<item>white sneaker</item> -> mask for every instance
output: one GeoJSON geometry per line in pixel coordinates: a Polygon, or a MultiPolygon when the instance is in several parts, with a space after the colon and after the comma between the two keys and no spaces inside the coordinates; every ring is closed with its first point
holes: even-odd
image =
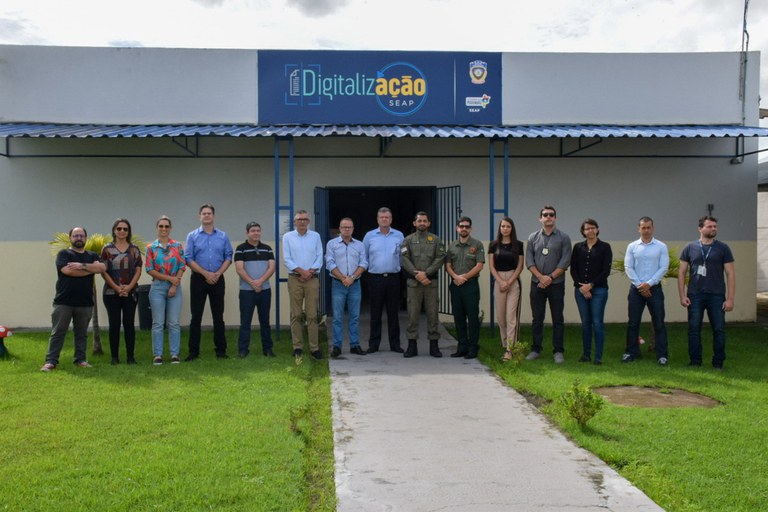
{"type": "Polygon", "coordinates": [[[526,357],[525,359],[530,361],[538,359],[540,357],[540,353],[533,351],[531,351],[526,357]]]}
{"type": "Polygon", "coordinates": [[[561,364],[565,362],[563,353],[559,352],[558,352],[554,354],[554,363],[559,364],[561,364]]]}

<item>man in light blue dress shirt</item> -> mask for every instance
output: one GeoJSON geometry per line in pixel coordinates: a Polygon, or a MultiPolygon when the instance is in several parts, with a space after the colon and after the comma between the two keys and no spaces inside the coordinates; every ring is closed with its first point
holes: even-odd
{"type": "Polygon", "coordinates": [[[661,366],[666,366],[668,361],[667,342],[667,335],[665,327],[665,305],[663,289],[661,283],[667,273],[669,265],[669,253],[666,245],[653,237],[654,223],[650,217],[643,217],[639,220],[638,231],[642,237],[628,245],[624,260],[625,272],[631,283],[628,298],[628,323],[625,354],[621,357],[624,364],[641,357],[638,340],[643,310],[648,307],[653,324],[657,362],[661,366]]]}
{"type": "Polygon", "coordinates": [[[306,318],[310,351],[313,358],[319,361],[323,357],[319,345],[318,316],[319,294],[319,273],[323,263],[323,254],[321,238],[317,232],[307,229],[310,222],[309,213],[305,210],[299,210],[295,213],[294,220],[295,230],[283,234],[283,257],[284,263],[289,272],[288,281],[288,288],[290,299],[290,320],[292,341],[295,357],[301,357],[303,353],[303,324],[302,317],[306,318]]]}
{"type": "Polygon", "coordinates": [[[368,261],[368,282],[370,298],[370,333],[368,353],[378,352],[380,344],[382,324],[381,319],[383,311],[386,304],[390,350],[399,353],[403,353],[400,342],[399,312],[401,299],[400,282],[400,247],[404,240],[402,232],[391,227],[392,219],[392,213],[389,208],[383,207],[378,210],[377,217],[378,228],[370,231],[366,234],[363,240],[368,261]]]}
{"type": "Polygon", "coordinates": [[[333,347],[331,353],[331,357],[338,357],[341,353],[343,338],[344,310],[346,305],[349,318],[348,324],[350,352],[359,355],[366,355],[359,343],[359,318],[361,298],[361,287],[359,279],[368,265],[363,242],[352,238],[354,228],[353,219],[346,217],[340,220],[339,227],[340,235],[327,243],[326,250],[326,267],[331,277],[331,288],[333,315],[333,347]]]}
{"type": "Polygon", "coordinates": [[[184,250],[186,262],[193,272],[190,279],[190,296],[191,316],[189,332],[189,354],[186,360],[190,361],[199,358],[201,334],[201,325],[206,299],[209,300],[213,322],[215,351],[217,358],[227,358],[227,343],[225,335],[224,312],[225,284],[224,273],[232,263],[233,250],[230,240],[224,231],[214,227],[215,209],[212,204],[204,204],[199,209],[200,227],[188,234],[184,250]]]}

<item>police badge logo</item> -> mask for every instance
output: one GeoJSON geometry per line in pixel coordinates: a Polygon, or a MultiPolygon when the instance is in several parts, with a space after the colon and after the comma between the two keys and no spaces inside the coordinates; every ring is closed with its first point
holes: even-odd
{"type": "Polygon", "coordinates": [[[476,60],[469,63],[469,72],[472,84],[484,84],[486,79],[488,71],[486,62],[480,60],[476,60]]]}

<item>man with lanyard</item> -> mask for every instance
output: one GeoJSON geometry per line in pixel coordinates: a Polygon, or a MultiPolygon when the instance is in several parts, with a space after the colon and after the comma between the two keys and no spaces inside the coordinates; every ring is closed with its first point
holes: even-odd
{"type": "Polygon", "coordinates": [[[352,219],[346,217],[340,220],[339,229],[341,235],[328,241],[326,249],[326,267],[331,276],[331,287],[333,315],[332,329],[333,333],[333,347],[331,353],[332,358],[338,357],[341,353],[343,339],[344,311],[346,306],[349,316],[348,325],[350,353],[361,355],[365,355],[365,351],[360,347],[359,334],[359,319],[361,299],[361,285],[359,280],[368,265],[365,253],[365,248],[362,242],[353,238],[354,225],[352,219]]]}
{"type": "Polygon", "coordinates": [[[734,257],[728,245],[715,239],[717,235],[717,218],[706,216],[700,219],[698,225],[700,240],[687,244],[680,255],[680,265],[678,275],[678,288],[681,305],[688,309],[688,334],[689,366],[702,366],[702,351],[701,332],[704,312],[706,310],[713,334],[713,351],[712,364],[715,369],[722,369],[726,356],[725,313],[733,310],[735,293],[735,278],[734,257]],[[690,268],[689,282],[686,293],[685,277],[690,268]],[[723,275],[727,278],[727,286],[723,275]]]}
{"type": "Polygon", "coordinates": [[[653,220],[649,217],[643,217],[639,220],[638,231],[642,237],[628,245],[624,260],[625,272],[631,283],[628,298],[628,323],[625,354],[621,357],[624,364],[641,357],[638,342],[640,325],[644,308],[648,307],[653,324],[657,361],[660,366],[666,366],[668,361],[667,345],[667,335],[665,327],[665,306],[664,295],[661,283],[667,273],[669,265],[669,256],[667,246],[653,237],[654,229],[653,220]]]}
{"type": "Polygon", "coordinates": [[[87,330],[93,312],[94,275],[105,271],[106,267],[99,259],[99,255],[85,249],[87,234],[84,228],[76,227],[69,231],[70,247],[59,252],[56,258],[56,266],[58,277],[56,284],[56,293],[53,301],[52,328],[46,360],[40,371],[49,372],[56,368],[63,345],[70,323],[73,324],[75,345],[74,356],[74,365],[84,368],[91,367],[86,358],[87,342],[87,330]]]}
{"type": "Polygon", "coordinates": [[[457,231],[459,238],[450,244],[446,252],[446,270],[452,281],[449,287],[451,298],[452,309],[458,340],[457,351],[450,356],[454,358],[461,357],[467,359],[473,359],[477,357],[479,348],[478,344],[480,331],[479,308],[480,294],[478,276],[484,265],[484,248],[481,242],[471,237],[472,221],[469,217],[463,216],[457,222],[457,231]]]}
{"type": "Polygon", "coordinates": [[[547,205],[540,210],[539,220],[543,228],[530,234],[526,250],[526,264],[531,274],[530,300],[532,313],[532,332],[533,344],[531,352],[526,356],[527,361],[538,359],[543,348],[543,332],[547,301],[549,304],[553,327],[553,355],[555,363],[560,364],[564,362],[564,312],[565,274],[570,263],[572,248],[569,236],[556,228],[556,211],[553,206],[547,205]]]}
{"type": "Polygon", "coordinates": [[[238,341],[238,353],[241,358],[247,357],[249,353],[252,321],[254,309],[257,309],[263,354],[268,357],[274,357],[270,323],[271,289],[269,279],[275,273],[276,264],[272,248],[268,245],[261,242],[261,226],[256,222],[249,222],[246,226],[247,240],[236,248],[234,255],[235,270],[240,277],[239,299],[240,307],[240,327],[238,341]]]}
{"type": "Polygon", "coordinates": [[[438,273],[445,260],[445,251],[442,240],[428,230],[431,224],[427,212],[421,211],[415,215],[413,223],[416,231],[406,237],[401,247],[400,260],[401,266],[408,278],[407,283],[408,325],[406,332],[408,347],[403,356],[409,358],[418,355],[417,346],[420,313],[423,305],[427,315],[428,338],[430,342],[430,355],[434,357],[443,357],[438,345],[439,339],[439,302],[438,273]]]}
{"type": "Polygon", "coordinates": [[[391,352],[403,353],[400,342],[399,312],[401,299],[400,282],[400,247],[404,239],[402,232],[391,227],[392,219],[392,211],[386,207],[381,207],[377,213],[378,228],[370,231],[366,234],[363,240],[368,262],[368,283],[370,298],[370,333],[368,354],[379,352],[381,337],[382,323],[381,319],[383,311],[386,305],[389,343],[391,352]]]}
{"type": "Polygon", "coordinates": [[[227,345],[224,320],[225,280],[223,275],[232,263],[233,250],[226,233],[214,227],[215,209],[212,204],[204,204],[199,209],[200,227],[188,234],[184,250],[187,265],[193,270],[190,280],[190,297],[191,317],[189,331],[189,354],[185,361],[192,361],[200,357],[201,325],[206,299],[209,300],[213,323],[216,358],[227,359],[227,345]]]}
{"type": "Polygon", "coordinates": [[[290,323],[294,357],[299,358],[303,356],[303,318],[306,318],[309,345],[311,355],[316,361],[323,358],[319,345],[318,315],[319,295],[319,284],[318,275],[323,264],[323,255],[321,238],[317,232],[308,229],[310,219],[307,210],[298,210],[294,217],[295,230],[283,234],[283,255],[284,263],[289,272],[288,281],[288,290],[290,298],[290,323]]]}

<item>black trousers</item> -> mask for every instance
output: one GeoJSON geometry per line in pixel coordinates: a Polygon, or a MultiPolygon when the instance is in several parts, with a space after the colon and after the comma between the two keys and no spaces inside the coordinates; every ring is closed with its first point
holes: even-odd
{"type": "Polygon", "coordinates": [[[120,330],[122,324],[125,339],[126,351],[126,355],[129,360],[134,359],[135,335],[135,325],[136,297],[133,293],[126,297],[122,297],[116,295],[103,295],[103,302],[107,312],[109,324],[109,340],[111,355],[113,359],[119,358],[119,352],[120,330]]]}
{"type": "Polygon", "coordinates": [[[381,274],[368,274],[368,280],[370,300],[370,330],[369,347],[378,349],[381,341],[382,329],[382,314],[385,307],[387,312],[388,336],[391,349],[400,348],[400,337],[399,310],[401,301],[400,278],[400,273],[390,273],[385,276],[381,274]]]}
{"type": "Polygon", "coordinates": [[[220,277],[216,284],[210,285],[201,274],[192,273],[190,281],[190,296],[191,318],[189,332],[189,356],[198,356],[200,352],[201,325],[206,299],[209,300],[213,320],[214,336],[214,343],[216,355],[225,355],[227,347],[223,315],[224,311],[225,287],[224,275],[220,277]]]}

